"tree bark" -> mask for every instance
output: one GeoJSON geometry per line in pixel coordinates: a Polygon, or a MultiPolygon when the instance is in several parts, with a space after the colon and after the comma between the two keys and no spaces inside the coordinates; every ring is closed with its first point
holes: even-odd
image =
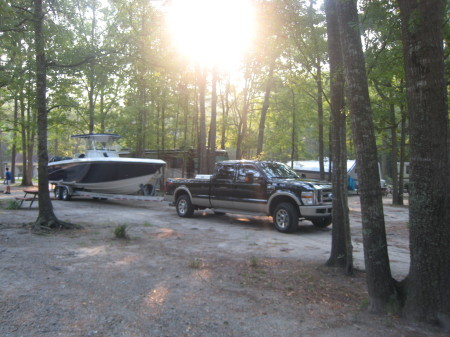
{"type": "Polygon", "coordinates": [[[243,155],[244,151],[243,149],[247,134],[247,126],[249,105],[250,85],[250,79],[249,81],[250,74],[250,70],[248,65],[245,72],[245,84],[242,95],[243,99],[242,106],[242,111],[239,122],[237,139],[236,152],[236,159],[243,159],[243,155]]]}
{"type": "Polygon", "coordinates": [[[209,149],[209,154],[210,154],[208,162],[208,173],[212,173],[214,169],[215,165],[216,152],[217,130],[217,69],[215,66],[212,71],[211,98],[211,116],[208,145],[209,149]]]}
{"type": "Polygon", "coordinates": [[[406,113],[403,105],[400,105],[401,117],[401,128],[400,126],[401,132],[400,142],[399,163],[399,168],[398,173],[399,171],[398,186],[398,198],[396,201],[396,205],[404,205],[404,200],[403,196],[404,192],[404,171],[405,159],[406,135],[407,131],[406,122],[406,113]]]}
{"type": "Polygon", "coordinates": [[[258,132],[257,155],[257,156],[261,156],[263,152],[264,134],[266,117],[269,107],[270,92],[271,92],[273,84],[273,74],[275,66],[275,56],[271,61],[268,75],[266,85],[264,98],[263,105],[261,110],[261,114],[258,132]]]}
{"type": "Polygon", "coordinates": [[[207,162],[206,139],[206,108],[205,104],[206,86],[206,69],[201,69],[198,74],[199,100],[200,109],[199,142],[199,153],[198,157],[199,159],[199,173],[207,173],[207,162]]]}
{"type": "Polygon", "coordinates": [[[316,72],[317,80],[316,78],[317,90],[317,98],[318,120],[318,129],[319,155],[320,177],[321,181],[325,179],[324,161],[324,127],[323,104],[323,99],[322,76],[322,72],[321,68],[320,59],[318,59],[316,65],[316,72]]]}
{"type": "Polygon", "coordinates": [[[21,124],[21,131],[22,153],[22,167],[23,165],[22,174],[22,179],[21,186],[27,186],[28,181],[32,179],[28,179],[29,171],[28,172],[27,154],[28,145],[27,147],[26,127],[27,123],[26,124],[25,109],[26,109],[24,100],[25,100],[23,91],[20,96],[21,124]]]}
{"type": "Polygon", "coordinates": [[[344,92],[344,81],[342,51],[339,36],[339,27],[336,12],[335,0],[326,0],[325,5],[327,28],[330,71],[331,111],[331,140],[332,166],[331,175],[333,190],[333,206],[332,217],[333,217],[331,253],[326,265],[343,267],[349,275],[353,273],[353,262],[348,205],[347,184],[347,167],[346,162],[347,158],[346,143],[346,122],[344,92]]]}
{"type": "Polygon", "coordinates": [[[297,125],[296,118],[296,100],[295,91],[293,87],[292,87],[290,91],[291,91],[291,96],[292,102],[291,106],[292,114],[292,119],[291,140],[291,168],[293,168],[294,162],[295,158],[296,160],[297,153],[296,148],[297,150],[296,131],[296,123],[297,125]]]}
{"type": "Polygon", "coordinates": [[[12,178],[11,182],[15,184],[16,168],[16,163],[17,141],[18,119],[19,101],[17,97],[14,100],[14,108],[13,129],[13,140],[11,154],[11,172],[12,178]]]}
{"type": "Polygon", "coordinates": [[[450,260],[449,177],[448,110],[443,45],[443,31],[445,16],[445,1],[441,0],[417,1],[399,0],[402,29],[403,50],[407,89],[407,99],[410,124],[410,238],[411,263],[406,290],[405,315],[411,318],[431,322],[450,322],[450,260]]]}
{"type": "Polygon", "coordinates": [[[355,145],[361,205],[364,251],[368,290],[370,301],[370,310],[374,312],[385,313],[395,293],[395,285],[391,275],[387,246],[377,154],[371,106],[369,97],[367,77],[359,30],[357,7],[356,0],[341,0],[336,3],[340,29],[341,43],[343,54],[347,95],[350,111],[351,126],[355,145]]]}
{"type": "Polygon", "coordinates": [[[39,213],[38,218],[35,224],[39,226],[43,224],[46,225],[56,221],[56,217],[54,214],[52,204],[49,197],[48,178],[47,166],[48,162],[47,141],[47,119],[46,96],[46,67],[45,44],[45,39],[43,33],[43,23],[44,15],[42,7],[42,0],[34,0],[35,49],[36,57],[36,102],[38,117],[38,163],[39,213]]]}
{"type": "Polygon", "coordinates": [[[398,159],[397,124],[395,116],[395,106],[391,102],[390,107],[390,115],[391,137],[391,168],[392,184],[393,188],[392,193],[392,204],[398,205],[399,196],[398,181],[398,169],[397,165],[398,159]]]}
{"type": "Polygon", "coordinates": [[[54,214],[49,192],[48,169],[47,132],[47,118],[46,95],[46,66],[45,43],[45,39],[43,31],[43,27],[44,13],[42,7],[42,0],[34,0],[34,13],[33,17],[34,23],[36,63],[36,105],[38,116],[38,182],[39,212],[38,217],[33,226],[33,230],[38,230],[42,228],[59,228],[68,227],[73,228],[73,226],[59,221],[54,214]]]}
{"type": "Polygon", "coordinates": [[[223,113],[222,120],[221,141],[221,149],[225,150],[226,146],[226,140],[228,121],[228,115],[230,108],[229,99],[230,87],[230,83],[228,79],[227,81],[225,90],[225,94],[222,97],[222,109],[223,113]]]}

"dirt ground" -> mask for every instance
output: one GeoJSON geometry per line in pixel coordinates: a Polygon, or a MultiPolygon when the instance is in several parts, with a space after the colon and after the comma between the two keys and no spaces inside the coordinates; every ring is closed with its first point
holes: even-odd
{"type": "MultiPolygon", "coordinates": [[[[193,219],[179,219],[174,209],[163,202],[139,202],[79,199],[53,202],[55,213],[59,219],[83,225],[84,229],[37,235],[30,232],[30,223],[36,220],[38,212],[36,203],[30,209],[26,201],[20,210],[7,209],[11,197],[24,195],[20,187],[15,187],[12,195],[0,195],[0,336],[34,336],[250,336],[368,336],[399,337],[445,336],[446,333],[429,326],[406,322],[396,315],[381,317],[367,313],[367,296],[364,277],[359,200],[357,196],[350,197],[351,221],[355,263],[358,271],[354,277],[344,276],[340,270],[324,266],[331,248],[331,229],[317,229],[307,222],[300,224],[298,232],[289,235],[276,232],[268,217],[243,217],[236,215],[217,216],[210,212],[197,212],[193,219]],[[119,225],[125,225],[129,239],[115,239],[114,231],[119,225]]],[[[409,266],[407,207],[391,207],[387,198],[385,212],[392,272],[400,280],[407,274],[409,266]]]]}

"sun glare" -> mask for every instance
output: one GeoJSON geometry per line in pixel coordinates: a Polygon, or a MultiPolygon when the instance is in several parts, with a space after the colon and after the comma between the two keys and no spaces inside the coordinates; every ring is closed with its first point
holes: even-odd
{"type": "Polygon", "coordinates": [[[170,6],[168,14],[168,25],[176,48],[193,63],[210,66],[214,65],[225,70],[229,70],[237,65],[244,55],[251,43],[254,29],[254,12],[249,0],[173,0],[170,6]]]}

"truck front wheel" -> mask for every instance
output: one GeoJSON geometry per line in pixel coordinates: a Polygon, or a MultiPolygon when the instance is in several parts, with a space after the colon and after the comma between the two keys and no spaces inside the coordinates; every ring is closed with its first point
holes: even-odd
{"type": "Polygon", "coordinates": [[[275,227],[279,232],[286,233],[291,233],[295,231],[298,226],[298,220],[299,218],[298,213],[294,205],[290,203],[280,203],[275,209],[273,213],[273,220],[275,227]]]}
{"type": "Polygon", "coordinates": [[[323,217],[325,218],[320,218],[311,220],[314,226],[318,228],[324,228],[330,225],[332,221],[332,218],[330,217],[323,217]]]}
{"type": "Polygon", "coordinates": [[[192,217],[192,216],[194,212],[194,208],[192,204],[188,195],[184,194],[177,198],[176,205],[177,214],[181,217],[192,217]]]}

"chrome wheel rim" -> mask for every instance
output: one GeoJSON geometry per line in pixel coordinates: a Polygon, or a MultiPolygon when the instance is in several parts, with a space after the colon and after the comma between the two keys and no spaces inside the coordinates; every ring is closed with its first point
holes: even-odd
{"type": "Polygon", "coordinates": [[[178,204],[178,210],[180,214],[184,215],[186,212],[187,208],[187,204],[186,200],[180,200],[178,204]]]}
{"type": "Polygon", "coordinates": [[[289,221],[289,215],[287,211],[283,209],[280,209],[276,214],[276,222],[278,227],[283,229],[287,228],[289,221]]]}

